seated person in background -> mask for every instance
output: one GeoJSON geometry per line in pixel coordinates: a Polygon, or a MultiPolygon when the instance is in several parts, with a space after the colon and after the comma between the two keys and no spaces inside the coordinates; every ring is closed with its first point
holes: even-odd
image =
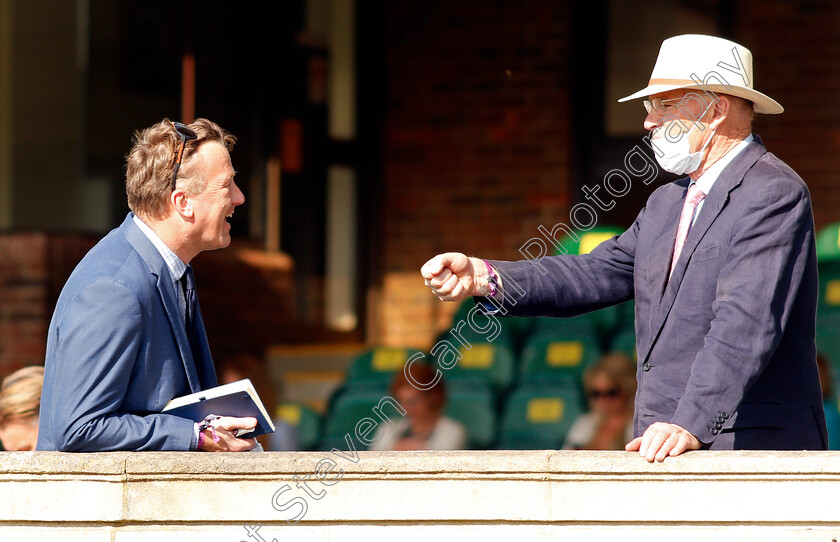
{"type": "Polygon", "coordinates": [[[634,399],[636,384],[634,362],[627,356],[620,353],[612,353],[604,356],[594,365],[586,370],[583,377],[585,392],[588,398],[590,411],[579,416],[572,425],[564,443],[563,449],[614,450],[624,450],[626,442],[632,439],[633,431],[634,399]]]}
{"type": "Polygon", "coordinates": [[[44,376],[44,368],[40,366],[30,366],[19,370],[6,377],[0,387],[0,440],[4,449],[10,451],[34,451],[37,441],[41,394],[44,376]]]}
{"type": "Polygon", "coordinates": [[[219,376],[220,384],[225,384],[249,378],[267,411],[271,417],[276,430],[272,433],[257,438],[266,451],[291,451],[300,450],[296,429],[284,420],[274,417],[276,406],[275,395],[263,361],[259,357],[249,354],[240,354],[229,359],[222,363],[219,376]]]}
{"type": "Polygon", "coordinates": [[[838,410],[838,402],[833,390],[831,368],[825,356],[822,352],[817,352],[817,362],[822,393],[824,410],[825,414],[828,433],[828,450],[840,450],[840,410],[838,410]]]}
{"type": "MultiPolygon", "coordinates": [[[[456,450],[465,448],[467,440],[467,433],[461,424],[442,415],[446,393],[444,381],[440,380],[437,385],[426,391],[415,388],[406,377],[403,370],[395,375],[390,387],[391,396],[408,412],[404,418],[392,424],[381,424],[376,432],[374,444],[369,449],[375,451],[404,450],[456,450]]],[[[417,382],[432,382],[437,373],[427,365],[415,363],[411,365],[411,377],[417,382]]]]}

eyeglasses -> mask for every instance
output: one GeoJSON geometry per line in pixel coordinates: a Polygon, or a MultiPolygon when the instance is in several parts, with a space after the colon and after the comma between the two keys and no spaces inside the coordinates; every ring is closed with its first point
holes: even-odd
{"type": "Polygon", "coordinates": [[[685,98],[681,98],[669,99],[663,100],[659,98],[654,98],[652,101],[644,100],[643,103],[647,113],[651,113],[651,111],[656,111],[656,113],[660,115],[664,115],[666,110],[665,108],[667,104],[672,103],[677,103],[681,102],[685,98]]]}
{"type": "Polygon", "coordinates": [[[179,122],[171,122],[173,128],[179,137],[181,141],[179,149],[177,153],[176,158],[172,180],[172,190],[174,190],[176,185],[177,174],[181,164],[186,142],[190,140],[195,140],[198,136],[194,131],[184,124],[179,122]]]}
{"type": "Polygon", "coordinates": [[[588,389],[586,393],[588,397],[593,399],[604,398],[615,398],[621,393],[620,389],[616,387],[606,390],[597,390],[595,389],[589,390],[588,389]]]}

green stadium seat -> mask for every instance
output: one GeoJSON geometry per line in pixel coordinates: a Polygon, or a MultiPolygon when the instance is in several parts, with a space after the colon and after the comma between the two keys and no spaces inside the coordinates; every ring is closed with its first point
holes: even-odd
{"type": "Polygon", "coordinates": [[[636,344],[636,335],[634,329],[630,328],[631,329],[624,329],[613,336],[609,348],[606,352],[620,352],[635,360],[637,359],[636,344]]]}
{"type": "Polygon", "coordinates": [[[496,427],[496,417],[495,398],[491,389],[487,386],[471,386],[450,389],[447,394],[447,401],[443,412],[446,416],[461,423],[467,431],[468,439],[468,446],[472,449],[486,449],[494,442],[496,427]]]}
{"type": "Polygon", "coordinates": [[[443,331],[437,338],[436,343],[443,339],[452,342],[457,342],[456,334],[469,342],[498,342],[513,345],[521,329],[529,324],[528,319],[522,318],[495,316],[491,317],[476,313],[470,322],[469,313],[475,305],[471,298],[460,305],[453,317],[451,326],[443,331]]]}
{"type": "Polygon", "coordinates": [[[573,325],[568,327],[557,326],[553,331],[542,329],[526,341],[520,359],[519,380],[524,383],[549,382],[571,384],[580,387],[583,371],[602,355],[598,340],[592,330],[584,326],[573,325]]]}
{"type": "Polygon", "coordinates": [[[825,398],[824,405],[824,411],[826,418],[826,423],[828,432],[829,450],[840,451],[840,403],[836,396],[825,398]]]}
{"type": "Polygon", "coordinates": [[[830,261],[840,261],[840,222],[835,222],[822,228],[816,235],[816,248],[818,261],[822,263],[830,261]]]}
{"type": "Polygon", "coordinates": [[[560,449],[573,422],[583,411],[583,403],[581,393],[575,387],[527,384],[523,384],[510,392],[505,402],[501,417],[499,436],[496,449],[560,449]]]}
{"type": "MultiPolygon", "coordinates": [[[[586,232],[576,232],[578,241],[567,234],[561,238],[559,244],[561,248],[557,250],[555,254],[569,254],[578,255],[587,254],[604,241],[624,232],[624,229],[613,225],[596,226],[586,232]]],[[[624,312],[621,305],[608,307],[573,318],[587,321],[592,325],[602,341],[612,333],[621,325],[624,312]]]]}
{"type": "Polygon", "coordinates": [[[818,262],[819,276],[819,285],[816,321],[816,342],[818,350],[827,357],[832,367],[835,386],[840,385],[840,261],[829,260],[818,262]]]}
{"type": "Polygon", "coordinates": [[[816,342],[817,350],[825,356],[830,366],[832,377],[832,382],[835,389],[840,389],[840,317],[833,314],[827,314],[821,313],[818,309],[816,325],[816,342]]]}
{"type": "Polygon", "coordinates": [[[559,242],[561,248],[556,251],[557,254],[571,254],[576,255],[587,254],[604,241],[623,233],[625,229],[612,225],[596,226],[584,232],[576,232],[577,240],[568,235],[563,236],[559,242]]]}
{"type": "MultiPolygon", "coordinates": [[[[359,442],[355,436],[355,429],[358,422],[364,418],[371,418],[377,422],[385,423],[374,413],[374,409],[387,394],[380,389],[368,388],[355,389],[346,387],[336,392],[331,402],[331,406],[325,422],[318,448],[322,450],[329,450],[334,447],[343,450],[347,449],[345,435],[349,434],[358,449],[367,449],[367,446],[359,442]]],[[[386,405],[382,407],[382,414],[393,421],[398,421],[401,417],[394,407],[386,405]]]]}
{"type": "Polygon", "coordinates": [[[818,264],[819,283],[818,310],[824,313],[840,313],[840,261],[834,261],[830,260],[825,262],[821,261],[818,264]]]}
{"type": "Polygon", "coordinates": [[[295,428],[299,445],[302,450],[310,450],[314,449],[318,442],[320,435],[321,417],[316,411],[301,403],[295,402],[284,402],[277,407],[275,416],[295,428]]]}
{"type": "Polygon", "coordinates": [[[469,341],[469,348],[453,338],[448,339],[448,345],[436,344],[433,348],[433,356],[435,364],[443,373],[450,389],[459,387],[486,384],[497,390],[502,390],[511,384],[514,376],[515,355],[511,345],[502,341],[485,341],[479,337],[469,341]],[[460,359],[456,359],[456,351],[460,359]]]}
{"type": "Polygon", "coordinates": [[[403,348],[378,346],[363,353],[353,360],[347,372],[347,385],[352,387],[367,386],[377,387],[383,390],[387,388],[396,372],[402,371],[408,358],[422,351],[412,348],[403,348]]]}

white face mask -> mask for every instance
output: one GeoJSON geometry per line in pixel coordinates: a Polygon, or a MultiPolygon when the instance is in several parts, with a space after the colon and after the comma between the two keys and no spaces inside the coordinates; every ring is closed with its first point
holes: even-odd
{"type": "MultiPolygon", "coordinates": [[[[690,152],[689,135],[693,127],[689,131],[684,133],[675,141],[669,141],[667,137],[660,138],[652,141],[653,144],[659,152],[654,151],[655,157],[660,166],[667,171],[678,175],[689,174],[697,170],[700,164],[703,152],[709,144],[715,132],[716,128],[712,130],[707,141],[703,145],[701,149],[695,152],[690,152]]],[[[712,103],[710,103],[700,118],[704,117],[712,103]]]]}

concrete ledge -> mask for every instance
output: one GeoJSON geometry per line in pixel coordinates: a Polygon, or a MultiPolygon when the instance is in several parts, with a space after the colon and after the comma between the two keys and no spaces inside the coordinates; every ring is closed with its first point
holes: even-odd
{"type": "Polygon", "coordinates": [[[836,504],[840,491],[840,452],[696,452],[651,465],[634,454],[616,452],[516,451],[465,451],[459,452],[341,453],[319,452],[243,454],[139,453],[68,454],[41,452],[0,453],[0,540],[91,540],[116,541],[213,539],[222,541],[281,540],[385,539],[416,540],[442,539],[529,540],[583,539],[587,540],[644,539],[657,535],[708,539],[710,529],[719,540],[840,540],[840,515],[836,504]]]}

